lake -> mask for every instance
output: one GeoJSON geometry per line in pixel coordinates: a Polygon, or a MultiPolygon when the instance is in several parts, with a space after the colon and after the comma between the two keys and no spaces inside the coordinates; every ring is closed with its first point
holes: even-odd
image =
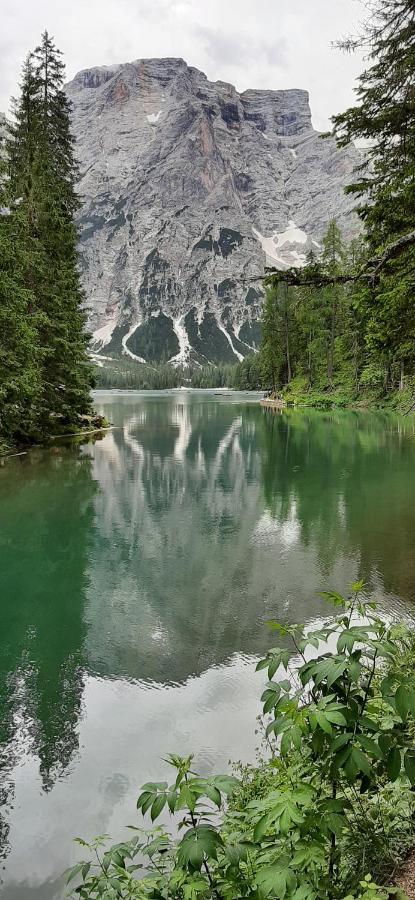
{"type": "Polygon", "coordinates": [[[60,874],[77,857],[72,838],[106,832],[119,840],[125,825],[139,822],[134,805],[142,782],[166,775],[166,753],[195,753],[195,767],[203,774],[227,770],[229,759],[253,761],[259,738],[255,733],[263,673],[254,674],[255,658],[273,642],[265,623],[270,618],[308,622],[321,616],[326,608],[318,592],[328,586],[344,592],[352,581],[363,577],[386,613],[407,618],[415,608],[415,420],[373,412],[266,411],[259,407],[257,395],[188,391],[157,393],[96,393],[96,407],[116,426],[101,439],[82,444],[67,441],[5,461],[0,470],[0,589],[2,616],[0,663],[1,864],[4,900],[55,900],[64,896],[60,874]]]}

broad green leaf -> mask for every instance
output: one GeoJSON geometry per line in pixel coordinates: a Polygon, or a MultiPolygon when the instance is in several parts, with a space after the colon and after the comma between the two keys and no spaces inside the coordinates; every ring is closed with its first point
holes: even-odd
{"type": "Polygon", "coordinates": [[[397,689],[395,696],[395,703],[396,709],[400,717],[404,720],[406,720],[409,710],[408,697],[406,688],[402,683],[397,689]]]}
{"type": "Polygon", "coordinates": [[[177,799],[178,796],[176,791],[174,790],[170,790],[167,794],[167,801],[170,812],[172,813],[175,811],[177,799]]]}
{"type": "Polygon", "coordinates": [[[379,746],[383,755],[383,757],[387,757],[389,753],[391,746],[391,739],[390,735],[382,732],[379,736],[378,741],[379,746]]]}
{"type": "Polygon", "coordinates": [[[342,713],[336,710],[332,711],[329,707],[325,712],[326,717],[330,723],[343,726],[347,726],[347,721],[342,713]]]}
{"type": "Polygon", "coordinates": [[[256,883],[261,893],[266,896],[272,894],[273,897],[283,900],[287,892],[287,885],[291,882],[295,886],[295,880],[290,869],[281,867],[278,863],[274,865],[262,868],[256,875],[256,883]]]}
{"type": "Polygon", "coordinates": [[[328,812],[324,817],[324,825],[333,833],[338,837],[340,837],[347,823],[345,816],[339,814],[334,812],[328,812]]]}
{"type": "Polygon", "coordinates": [[[222,841],[217,831],[212,826],[201,825],[188,830],[180,842],[177,855],[179,865],[185,868],[190,867],[199,871],[205,859],[216,859],[219,846],[221,846],[222,841]]]}
{"type": "Polygon", "coordinates": [[[330,735],[332,734],[332,728],[330,723],[326,715],[319,710],[315,710],[315,714],[316,720],[320,728],[326,733],[330,735]]]}
{"type": "Polygon", "coordinates": [[[151,810],[150,814],[151,816],[151,820],[154,822],[158,817],[162,811],[167,801],[166,793],[158,795],[151,806],[151,810]]]}
{"type": "Polygon", "coordinates": [[[255,671],[258,671],[267,668],[269,664],[269,660],[268,657],[262,659],[258,662],[256,666],[255,671]]]}
{"type": "Polygon", "coordinates": [[[299,726],[295,724],[291,729],[290,733],[293,745],[298,751],[301,747],[302,737],[302,732],[299,726]]]}
{"type": "Polygon", "coordinates": [[[267,832],[270,824],[273,818],[271,814],[267,813],[261,817],[255,826],[253,834],[253,838],[255,842],[260,842],[264,836],[267,832]]]}
{"type": "Polygon", "coordinates": [[[209,799],[220,809],[221,803],[221,794],[219,790],[215,785],[207,783],[205,787],[204,792],[209,799]]]}
{"type": "Polygon", "coordinates": [[[373,740],[365,735],[359,734],[355,736],[356,738],[366,752],[371,756],[379,760],[383,758],[382,752],[378,744],[373,740]]]}
{"type": "Polygon", "coordinates": [[[83,868],[85,864],[82,862],[80,862],[65,871],[64,876],[66,880],[66,884],[68,884],[73,880],[81,873],[83,868]]]}
{"type": "Polygon", "coordinates": [[[400,773],[401,769],[401,754],[399,748],[395,746],[390,751],[388,755],[386,764],[387,772],[390,781],[393,782],[397,779],[400,773]]]}
{"type": "Polygon", "coordinates": [[[229,775],[217,775],[210,779],[214,786],[218,788],[219,791],[229,797],[240,786],[240,782],[235,776],[229,775]]]}
{"type": "Polygon", "coordinates": [[[364,589],[365,585],[365,584],[364,580],[360,580],[355,582],[351,585],[351,591],[352,589],[353,593],[358,593],[364,589]]]}
{"type": "Polygon", "coordinates": [[[359,771],[369,776],[371,771],[370,764],[368,760],[366,755],[360,750],[356,747],[353,747],[352,750],[351,755],[353,762],[359,771]]]}
{"type": "Polygon", "coordinates": [[[337,607],[341,606],[345,606],[346,602],[345,598],[337,592],[333,591],[323,591],[319,593],[325,600],[329,602],[333,605],[337,607]]]}
{"type": "Polygon", "coordinates": [[[353,732],[345,732],[336,737],[335,739],[330,745],[330,752],[335,753],[348,743],[353,737],[353,732]]]}
{"type": "Polygon", "coordinates": [[[406,774],[410,781],[412,786],[415,785],[415,751],[407,750],[405,754],[404,763],[405,770],[406,774]]]}

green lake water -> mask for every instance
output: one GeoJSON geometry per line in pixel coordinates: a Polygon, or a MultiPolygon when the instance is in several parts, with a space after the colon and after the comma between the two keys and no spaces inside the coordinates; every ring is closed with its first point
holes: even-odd
{"type": "Polygon", "coordinates": [[[328,586],[340,590],[362,576],[386,613],[407,618],[415,609],[415,421],[379,413],[291,411],[276,414],[260,409],[256,395],[177,391],[161,393],[97,393],[96,405],[117,427],[102,438],[82,445],[66,442],[9,460],[0,468],[0,763],[1,771],[0,868],[4,900],[56,900],[64,895],[59,874],[77,857],[72,838],[107,832],[120,839],[125,825],[137,823],[135,801],[141,784],[167,772],[162,757],[169,752],[195,753],[195,765],[201,773],[226,770],[229,759],[253,760],[258,739],[255,733],[263,673],[254,674],[255,659],[272,641],[264,622],[271,617],[292,621],[310,621],[321,616],[325,606],[317,593],[328,586]]]}

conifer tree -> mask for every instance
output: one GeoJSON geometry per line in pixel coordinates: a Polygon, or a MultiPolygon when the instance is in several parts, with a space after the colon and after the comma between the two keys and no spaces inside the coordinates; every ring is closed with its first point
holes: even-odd
{"type": "Polygon", "coordinates": [[[25,285],[25,275],[27,264],[25,213],[19,205],[10,205],[4,171],[0,171],[0,386],[0,447],[35,439],[39,434],[38,423],[41,407],[41,350],[38,339],[40,318],[36,312],[33,293],[25,285]]]}
{"type": "MultiPolygon", "coordinates": [[[[327,375],[329,386],[333,386],[335,344],[338,328],[338,320],[343,292],[343,288],[334,282],[330,287],[325,288],[323,294],[324,298],[327,340],[327,375]]],[[[323,239],[322,266],[326,273],[334,279],[341,274],[345,259],[345,252],[341,232],[335,220],[331,220],[323,239]]]]}
{"type": "Polygon", "coordinates": [[[26,287],[34,292],[36,311],[42,314],[39,337],[43,350],[42,394],[42,428],[46,431],[55,430],[57,422],[74,423],[78,416],[90,410],[90,389],[92,381],[92,370],[88,360],[88,336],[85,330],[85,317],[77,254],[77,232],[74,219],[78,204],[75,188],[77,173],[73,139],[70,128],[70,105],[63,88],[64,68],[60,54],[46,31],[42,36],[41,43],[30,56],[24,67],[20,98],[15,105],[15,120],[8,145],[10,165],[10,188],[14,196],[22,197],[26,212],[27,242],[31,263],[26,274],[26,287]]]}
{"type": "MultiPolygon", "coordinates": [[[[360,201],[359,211],[365,227],[369,253],[378,254],[396,239],[413,232],[415,219],[415,10],[413,0],[374,0],[370,5],[371,16],[362,35],[355,40],[344,41],[341,46],[348,50],[361,46],[369,49],[369,66],[358,79],[357,104],[333,119],[335,132],[340,144],[344,145],[351,140],[365,138],[365,154],[371,165],[363,165],[354,184],[349,188],[360,201]]],[[[395,369],[399,368],[399,379],[402,387],[405,364],[415,365],[415,306],[413,299],[415,276],[415,231],[413,240],[402,253],[394,255],[382,270],[374,290],[367,291],[367,307],[366,322],[368,351],[382,359],[385,373],[385,384],[392,387],[395,369]]]]}

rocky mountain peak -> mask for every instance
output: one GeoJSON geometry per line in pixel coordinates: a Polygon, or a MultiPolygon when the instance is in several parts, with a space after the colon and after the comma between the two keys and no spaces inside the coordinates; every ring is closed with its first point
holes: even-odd
{"type": "Polygon", "coordinates": [[[66,88],[73,105],[73,122],[82,174],[80,185],[82,204],[79,220],[85,284],[95,349],[107,355],[122,353],[141,361],[169,360],[174,364],[239,359],[257,347],[262,296],[260,279],[266,264],[276,266],[303,265],[308,248],[318,248],[329,219],[336,217],[348,238],[356,232],[357,222],[351,213],[351,201],[342,191],[351,176],[359,154],[353,147],[340,151],[331,139],[323,140],[312,127],[308,93],[304,90],[248,90],[240,94],[232,84],[208,81],[206,75],[179,58],[136,60],[130,63],[82,70],[66,88]]]}

